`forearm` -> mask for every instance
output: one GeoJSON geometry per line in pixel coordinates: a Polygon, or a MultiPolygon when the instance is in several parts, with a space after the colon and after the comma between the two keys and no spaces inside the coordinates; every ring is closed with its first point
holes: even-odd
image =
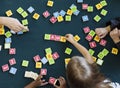
{"type": "Polygon", "coordinates": [[[36,88],[34,81],[32,82],[23,88],[36,88]]]}
{"type": "Polygon", "coordinates": [[[4,18],[6,17],[0,17],[0,24],[4,25],[5,23],[4,22],[4,18]]]}
{"type": "Polygon", "coordinates": [[[89,53],[87,49],[77,42],[74,42],[72,43],[81,54],[85,57],[88,62],[92,64],[93,62],[94,64],[94,62],[91,55],[89,53]]]}

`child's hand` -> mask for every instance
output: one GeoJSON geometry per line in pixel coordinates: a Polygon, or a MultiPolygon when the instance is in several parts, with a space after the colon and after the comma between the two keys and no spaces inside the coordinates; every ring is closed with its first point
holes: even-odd
{"type": "Polygon", "coordinates": [[[102,28],[96,28],[95,31],[97,35],[101,38],[103,38],[108,34],[108,30],[107,32],[106,27],[102,28]]]}
{"type": "Polygon", "coordinates": [[[110,36],[114,42],[115,43],[116,43],[120,42],[120,36],[119,31],[116,27],[114,30],[110,32],[110,36]]]}
{"type": "Polygon", "coordinates": [[[74,38],[72,34],[67,34],[65,36],[67,41],[69,41],[71,43],[77,42],[74,40],[74,38]]]}
{"type": "Polygon", "coordinates": [[[49,83],[44,81],[46,80],[42,80],[40,79],[42,78],[40,74],[37,79],[34,81],[34,84],[37,88],[39,86],[43,86],[48,84],[49,83]]]}
{"type": "Polygon", "coordinates": [[[66,85],[66,81],[63,77],[59,77],[58,80],[60,84],[60,86],[54,85],[55,88],[67,88],[66,85]]]}
{"type": "Polygon", "coordinates": [[[28,31],[30,30],[28,29],[20,23],[17,19],[9,17],[2,17],[2,19],[3,23],[2,21],[3,25],[7,26],[7,27],[15,32],[18,32],[24,29],[26,29],[28,31]]]}
{"type": "Polygon", "coordinates": [[[39,75],[37,79],[26,86],[23,88],[35,88],[39,86],[43,86],[48,84],[49,83],[44,81],[46,80],[41,80],[41,75],[39,75]]]}

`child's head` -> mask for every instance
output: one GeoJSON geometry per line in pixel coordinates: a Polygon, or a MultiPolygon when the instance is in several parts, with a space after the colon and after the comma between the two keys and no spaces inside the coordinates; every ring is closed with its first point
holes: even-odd
{"type": "Polygon", "coordinates": [[[88,63],[84,57],[83,57],[76,56],[72,57],[68,65],[67,66],[67,73],[66,73],[67,75],[68,83],[71,88],[112,88],[108,86],[108,83],[106,83],[102,82],[106,79],[105,78],[100,72],[99,74],[99,71],[96,65],[94,64],[92,65],[88,63]]]}

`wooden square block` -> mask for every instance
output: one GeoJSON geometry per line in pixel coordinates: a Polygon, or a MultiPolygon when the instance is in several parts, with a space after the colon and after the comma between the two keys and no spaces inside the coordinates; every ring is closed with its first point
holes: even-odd
{"type": "Polygon", "coordinates": [[[2,71],[4,72],[9,70],[9,68],[8,64],[6,64],[2,66],[2,71]]]}
{"type": "Polygon", "coordinates": [[[60,22],[64,21],[64,18],[62,16],[58,16],[57,18],[58,22],[60,22]]]}
{"type": "Polygon", "coordinates": [[[77,35],[75,35],[74,38],[74,40],[78,42],[80,39],[81,38],[77,35]]]}
{"type": "Polygon", "coordinates": [[[16,62],[15,58],[13,58],[9,60],[9,64],[12,65],[16,64],[16,62]]]}
{"type": "Polygon", "coordinates": [[[36,68],[42,68],[42,63],[40,62],[36,62],[36,68]]]}
{"type": "Polygon", "coordinates": [[[38,20],[40,16],[38,13],[34,13],[33,18],[36,20],[38,20]]]}
{"type": "Polygon", "coordinates": [[[54,2],[49,0],[47,3],[47,6],[52,7],[53,7],[54,3],[54,2]]]}
{"type": "Polygon", "coordinates": [[[65,51],[66,54],[70,55],[72,51],[73,50],[67,47],[65,51]]]}
{"type": "Polygon", "coordinates": [[[98,59],[96,63],[101,66],[102,65],[104,61],[100,59],[98,59]]]}
{"type": "Polygon", "coordinates": [[[73,12],[71,11],[73,10],[68,9],[67,11],[67,15],[70,15],[71,16],[73,12]]]}
{"type": "Polygon", "coordinates": [[[11,10],[7,10],[9,11],[6,11],[6,14],[8,17],[13,15],[12,11],[11,10]]]}
{"type": "Polygon", "coordinates": [[[98,11],[99,10],[103,7],[100,3],[99,3],[95,5],[98,11]]]}
{"type": "Polygon", "coordinates": [[[14,48],[10,48],[9,50],[9,54],[16,54],[16,49],[14,48]]]}
{"type": "Polygon", "coordinates": [[[29,63],[29,61],[25,60],[22,61],[22,66],[24,67],[28,67],[29,63]]]}
{"type": "Polygon", "coordinates": [[[118,49],[116,48],[112,48],[112,52],[110,53],[117,55],[118,53],[118,49]]]}
{"type": "Polygon", "coordinates": [[[60,41],[61,42],[66,42],[66,38],[63,36],[61,36],[60,41]]]}
{"type": "Polygon", "coordinates": [[[96,15],[94,18],[95,21],[98,22],[102,19],[101,18],[99,15],[96,15]]]}
{"type": "Polygon", "coordinates": [[[95,41],[98,42],[100,41],[100,39],[98,35],[97,34],[94,38],[95,41]]]}

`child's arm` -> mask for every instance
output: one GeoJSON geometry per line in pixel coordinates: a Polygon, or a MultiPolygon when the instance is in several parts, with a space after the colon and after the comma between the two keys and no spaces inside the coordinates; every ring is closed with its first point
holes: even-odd
{"type": "Polygon", "coordinates": [[[25,30],[29,31],[29,29],[22,25],[17,19],[10,17],[0,17],[0,24],[3,25],[7,26],[7,27],[15,32],[18,32],[24,29],[27,29],[25,30]]]}
{"type": "MultiPolygon", "coordinates": [[[[106,23],[106,27],[98,28],[95,29],[96,34],[101,38],[103,38],[110,32],[116,28],[120,29],[120,17],[116,18],[111,20],[106,23]]],[[[120,33],[119,34],[120,36],[120,33]]]]}
{"type": "Polygon", "coordinates": [[[100,28],[96,28],[95,31],[97,35],[101,38],[103,38],[111,31],[110,26],[109,24],[107,27],[100,28]]]}
{"type": "Polygon", "coordinates": [[[44,81],[46,80],[41,80],[41,76],[39,75],[37,79],[26,86],[23,88],[35,88],[39,86],[43,86],[48,84],[49,83],[44,81]]]}
{"type": "Polygon", "coordinates": [[[32,82],[23,88],[36,88],[35,82],[34,81],[32,82]]]}
{"type": "Polygon", "coordinates": [[[74,40],[74,39],[72,34],[66,34],[66,37],[67,41],[68,41],[75,46],[78,50],[86,59],[90,64],[94,63],[94,62],[91,55],[89,53],[87,49],[83,46],[74,40]]]}

